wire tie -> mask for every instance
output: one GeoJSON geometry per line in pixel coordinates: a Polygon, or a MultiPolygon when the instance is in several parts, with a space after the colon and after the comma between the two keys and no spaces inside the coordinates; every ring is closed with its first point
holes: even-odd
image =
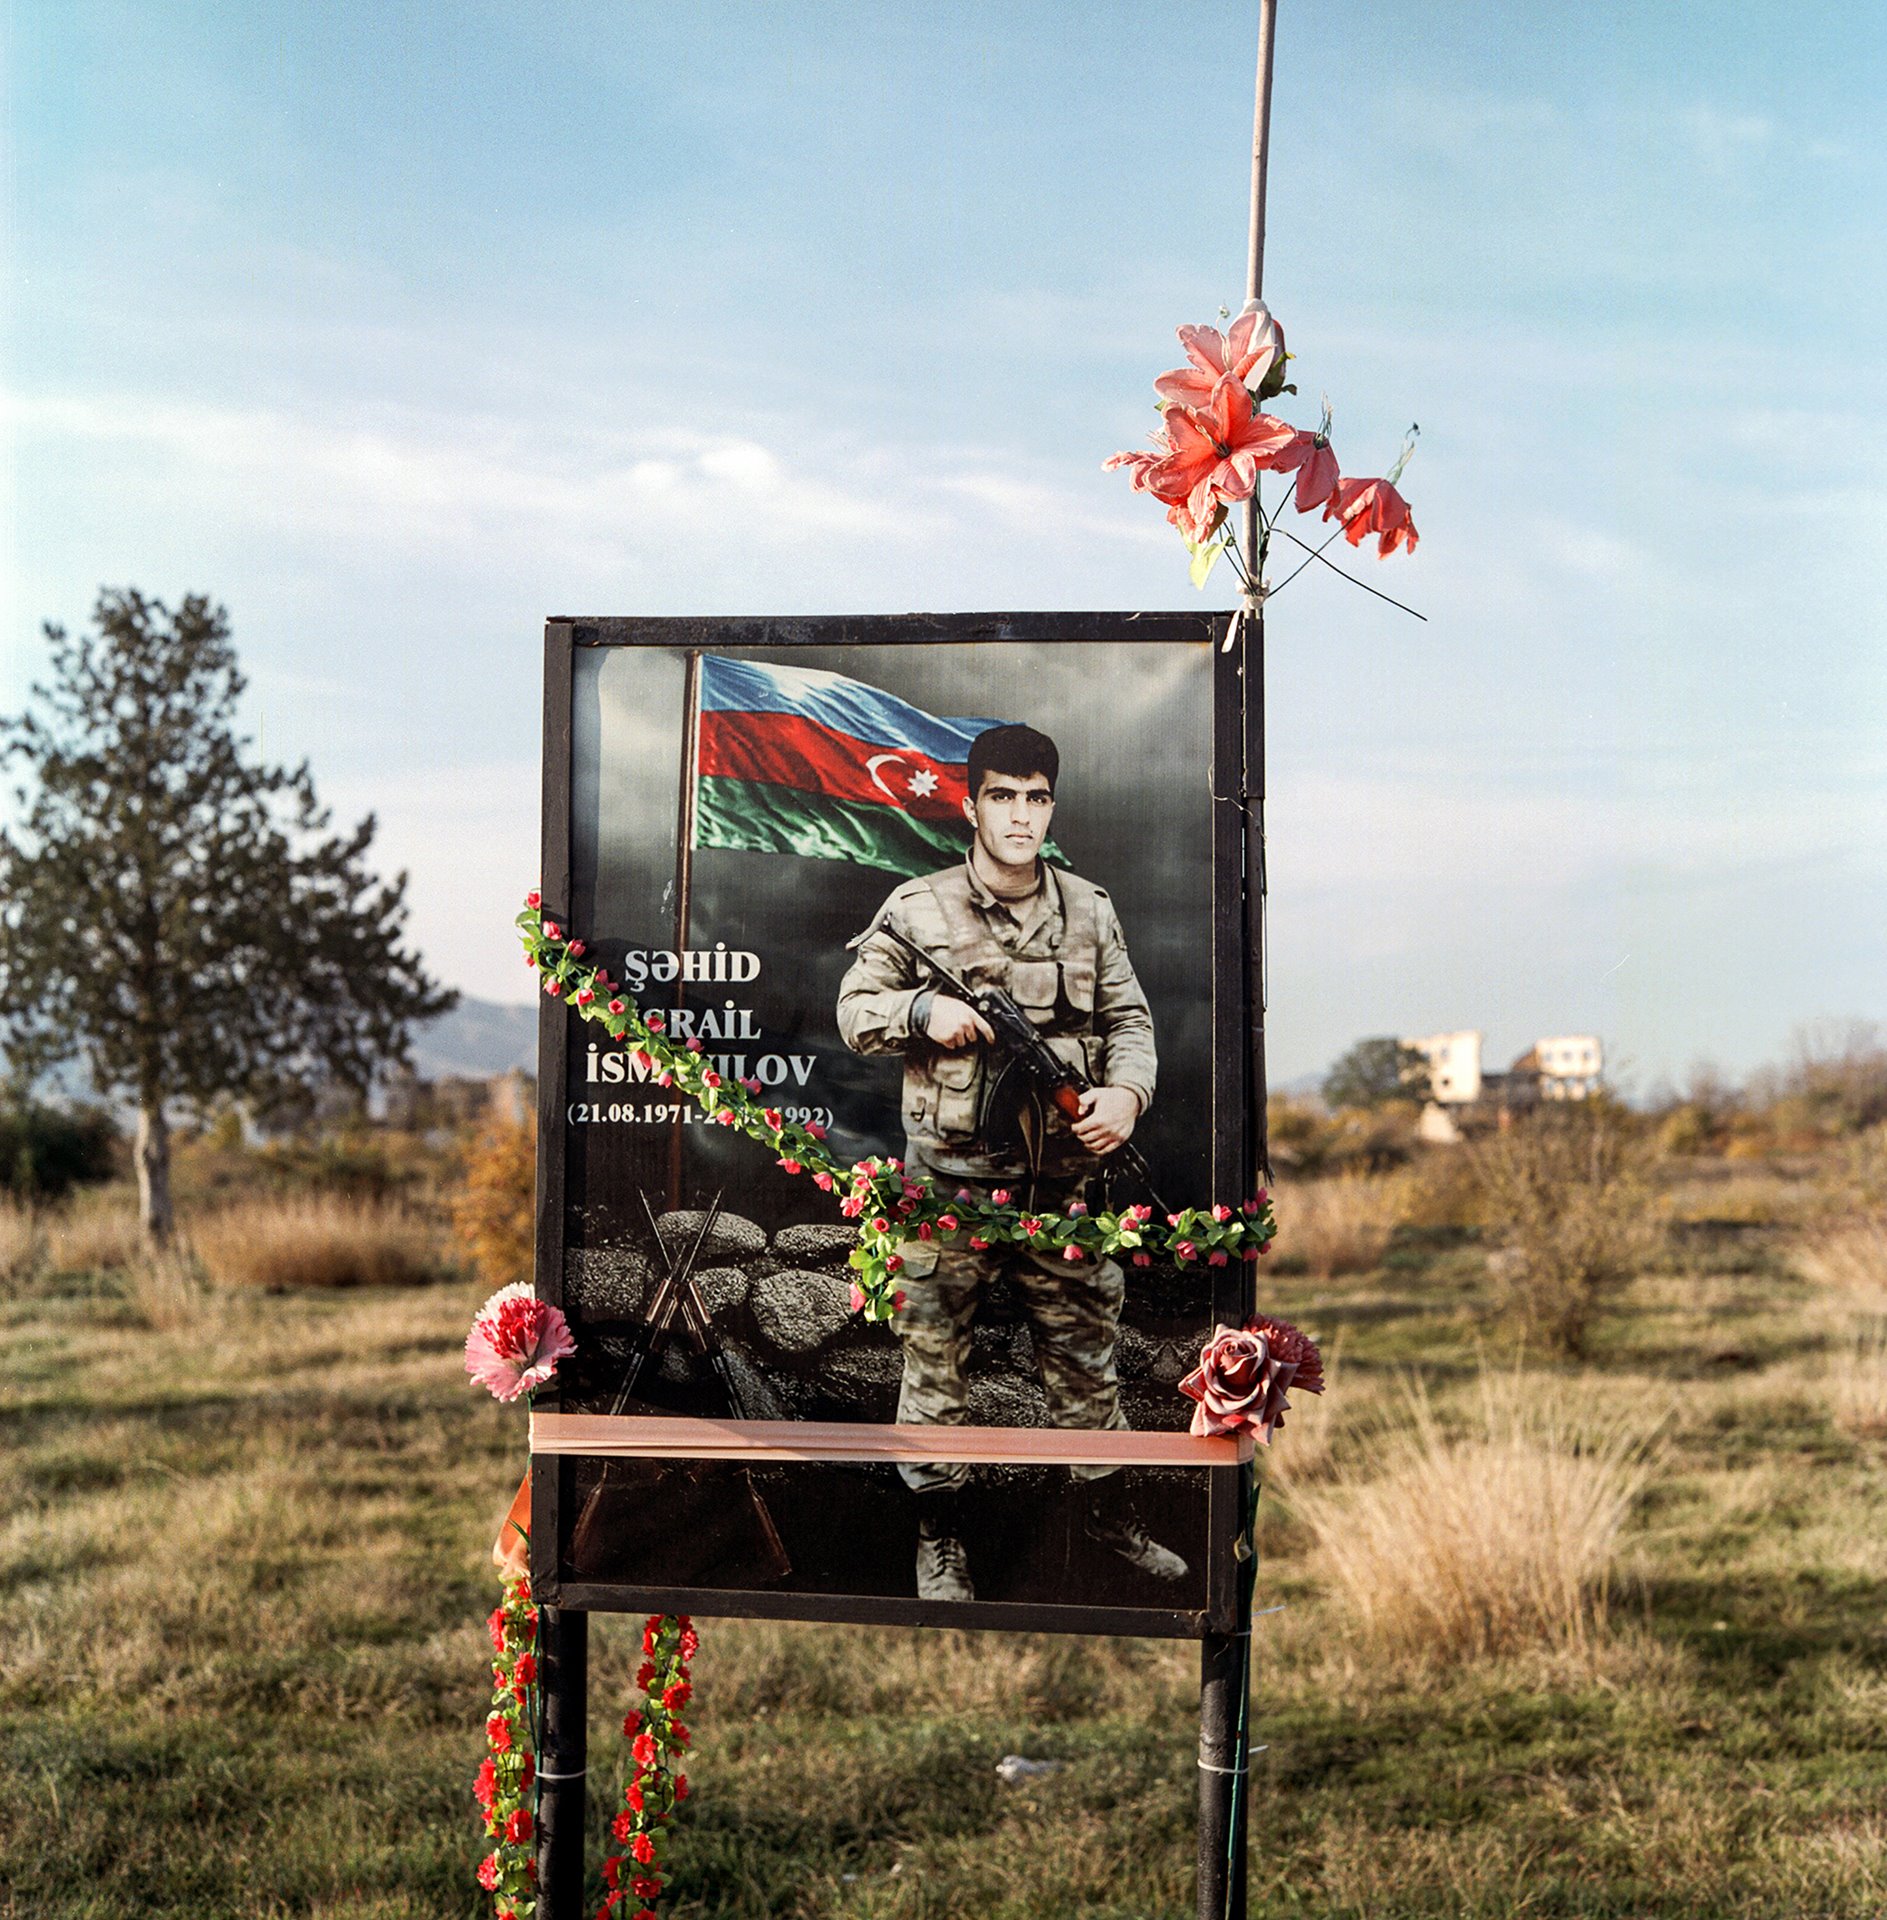
{"type": "Polygon", "coordinates": [[[584,1779],[588,1771],[587,1767],[570,1773],[549,1772],[540,1769],[534,1772],[534,1778],[540,1781],[553,1782],[564,1782],[584,1779]]]}

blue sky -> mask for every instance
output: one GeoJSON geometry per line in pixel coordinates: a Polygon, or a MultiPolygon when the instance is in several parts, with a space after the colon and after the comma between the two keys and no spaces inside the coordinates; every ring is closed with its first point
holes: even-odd
{"type": "MultiPolygon", "coordinates": [[[[251,680],[250,718],[272,756],[307,757],[340,812],[379,812],[385,861],[411,869],[415,933],[443,977],[487,998],[525,998],[508,916],[534,874],[539,636],[546,613],[1197,605],[1164,522],[1098,463],[1143,435],[1175,325],[1239,300],[1255,6],[1127,5],[106,6],[15,2],[6,55],[6,548],[0,705],[17,709],[39,661],[38,622],[81,623],[101,582],[224,600],[251,680]]],[[[1314,569],[1277,600],[1270,624],[1273,1060],[1284,1079],[1315,1070],[1359,1034],[1477,1025],[1500,1060],[1547,1032],[1596,1029],[1640,1089],[1702,1057],[1746,1069],[1819,1015],[1887,1017],[1887,434],[1880,314],[1887,305],[1887,16],[1768,6],[1282,5],[1267,292],[1288,330],[1308,408],[1327,392],[1346,469],[1382,471],[1412,418],[1424,431],[1406,482],[1424,545],[1367,575],[1424,608],[1422,626],[1314,569]]]]}

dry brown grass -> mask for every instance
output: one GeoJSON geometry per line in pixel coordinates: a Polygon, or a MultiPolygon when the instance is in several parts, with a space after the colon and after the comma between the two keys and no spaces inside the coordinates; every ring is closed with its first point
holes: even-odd
{"type": "Polygon", "coordinates": [[[124,1295],[142,1325],[159,1332],[186,1330],[196,1325],[204,1316],[210,1297],[203,1274],[191,1252],[176,1246],[140,1254],[124,1268],[124,1295]]]}
{"type": "Polygon", "coordinates": [[[1484,1383],[1477,1421],[1464,1435],[1446,1433],[1425,1396],[1413,1395],[1406,1420],[1382,1436],[1368,1480],[1330,1488],[1298,1503],[1317,1540],[1321,1569],[1364,1652],[1389,1662],[1436,1668],[1538,1648],[1589,1656],[1605,1635],[1611,1574],[1620,1536],[1646,1472],[1649,1436],[1645,1422],[1626,1415],[1576,1423],[1565,1400],[1517,1377],[1484,1383]]]}
{"type": "Polygon", "coordinates": [[[1333,1178],[1293,1183],[1280,1189],[1274,1202],[1278,1225],[1277,1253],[1284,1270],[1300,1267],[1323,1281],[1338,1275],[1369,1272],[1379,1264],[1400,1216],[1400,1188],[1389,1178],[1349,1173],[1333,1178]]]}
{"type": "Polygon", "coordinates": [[[38,1224],[33,1213],[10,1202],[0,1202],[0,1281],[10,1282],[25,1277],[37,1262],[40,1244],[38,1224]]]}
{"type": "Polygon", "coordinates": [[[64,1208],[43,1217],[47,1265],[55,1273],[99,1273],[126,1269],[138,1260],[145,1247],[134,1194],[122,1187],[107,1187],[80,1193],[64,1208]]]}
{"type": "Polygon", "coordinates": [[[1835,1423],[1849,1434],[1866,1438],[1887,1437],[1887,1321],[1874,1321],[1858,1330],[1836,1349],[1828,1362],[1825,1383],[1835,1423]]]}
{"type": "Polygon", "coordinates": [[[1821,1292],[1825,1303],[1839,1313],[1868,1316],[1887,1315],[1887,1226],[1877,1221],[1865,1221],[1834,1228],[1803,1240],[1795,1249],[1795,1265],[1821,1292]]]}
{"type": "Polygon", "coordinates": [[[420,1216],[398,1206],[321,1196],[295,1200],[238,1203],[190,1224],[188,1240],[212,1281],[223,1287],[260,1289],[382,1287],[420,1284],[444,1277],[451,1271],[432,1229],[420,1216]]]}

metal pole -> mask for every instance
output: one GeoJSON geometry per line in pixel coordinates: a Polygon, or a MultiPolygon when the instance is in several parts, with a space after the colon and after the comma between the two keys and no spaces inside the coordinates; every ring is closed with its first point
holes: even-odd
{"type": "Polygon", "coordinates": [[[546,1605],[539,1608],[539,1680],[542,1722],[538,1745],[537,1864],[543,1920],[585,1920],[584,1882],[586,1807],[588,1614],[546,1605]]]}
{"type": "MultiPolygon", "coordinates": [[[[1246,1920],[1251,1599],[1251,1563],[1248,1557],[1239,1569],[1234,1632],[1207,1636],[1202,1642],[1197,1899],[1198,1920],[1246,1920]]],[[[1259,590],[1241,622],[1246,792],[1246,866],[1247,1016],[1250,1041],[1247,1109],[1256,1169],[1268,1169],[1264,1040],[1265,997],[1264,960],[1264,634],[1257,489],[1244,505],[1242,546],[1248,576],[1259,590]]],[[[1247,301],[1262,299],[1269,132],[1277,0],[1260,0],[1248,242],[1247,301]]],[[[1252,1516],[1251,1482],[1241,1473],[1238,1526],[1242,1540],[1252,1516]]],[[[1245,1555],[1255,1553],[1255,1540],[1243,1540],[1245,1555]]]]}

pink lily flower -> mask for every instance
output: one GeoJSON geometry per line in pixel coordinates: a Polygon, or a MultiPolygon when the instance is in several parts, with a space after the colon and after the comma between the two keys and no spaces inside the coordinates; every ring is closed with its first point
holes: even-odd
{"type": "Polygon", "coordinates": [[[1385,479],[1341,479],[1325,505],[1324,519],[1339,521],[1348,542],[1355,548],[1369,534],[1379,534],[1378,557],[1389,557],[1399,546],[1412,553],[1419,542],[1409,506],[1392,483],[1385,479]]]}
{"type": "Polygon", "coordinates": [[[1224,336],[1212,326],[1179,326],[1176,333],[1191,366],[1161,374],[1154,383],[1156,393],[1164,400],[1197,408],[1208,406],[1218,383],[1228,377],[1248,386],[1259,386],[1283,348],[1282,330],[1262,304],[1255,310],[1237,315],[1224,336]]]}

